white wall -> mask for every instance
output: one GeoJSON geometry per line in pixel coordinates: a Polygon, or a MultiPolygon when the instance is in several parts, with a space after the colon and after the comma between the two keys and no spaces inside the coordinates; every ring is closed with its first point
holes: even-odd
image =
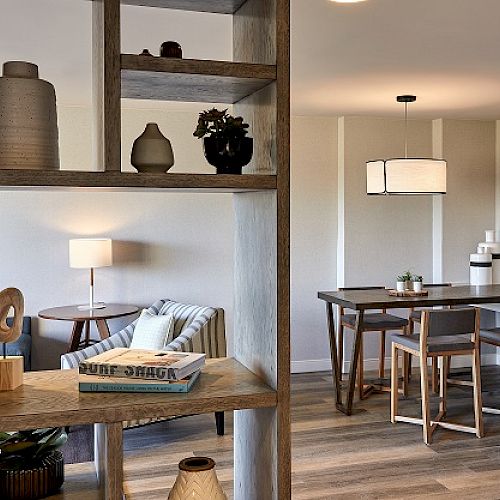
{"type": "MultiPolygon", "coordinates": [[[[468,255],[483,236],[486,228],[493,227],[495,195],[495,127],[492,121],[439,121],[443,129],[441,146],[448,163],[449,193],[443,197],[367,197],[365,160],[403,155],[404,125],[401,120],[369,117],[341,117],[336,128],[332,118],[293,117],[292,124],[292,369],[299,371],[329,369],[330,365],[324,306],[316,297],[317,290],[346,286],[393,285],[395,276],[407,269],[423,275],[426,281],[432,282],[436,260],[432,252],[436,227],[442,246],[446,280],[468,281],[468,255]],[[437,215],[433,207],[436,202],[441,203],[445,214],[441,225],[436,226],[437,215]],[[331,175],[336,175],[338,182],[334,182],[331,175]]],[[[409,126],[409,156],[432,156],[436,135],[431,120],[411,120],[409,126]]],[[[378,336],[367,336],[365,343],[365,357],[367,369],[375,367],[378,354],[378,336]]],[[[352,338],[346,335],[346,346],[348,357],[352,338]]]]}
{"type": "Polygon", "coordinates": [[[469,278],[468,264],[470,252],[474,252],[479,242],[484,241],[486,229],[495,228],[495,121],[443,120],[443,155],[448,161],[447,179],[448,193],[443,199],[443,279],[447,282],[468,282],[469,278]]]}
{"type": "Polygon", "coordinates": [[[323,302],[317,299],[317,291],[327,289],[335,289],[337,228],[336,211],[337,184],[336,171],[337,144],[336,140],[337,128],[336,119],[331,117],[310,117],[298,116],[292,118],[291,125],[291,327],[292,371],[311,371],[317,369],[328,369],[328,362],[321,364],[317,360],[329,359],[329,347],[327,335],[323,302]]]}
{"type": "MultiPolygon", "coordinates": [[[[87,299],[88,274],[85,270],[70,269],[68,265],[68,239],[77,236],[108,236],[115,240],[115,264],[111,267],[96,270],[96,293],[99,300],[130,303],[145,306],[160,298],[170,298],[193,303],[223,307],[227,315],[228,336],[231,344],[233,287],[233,216],[231,194],[194,194],[137,192],[41,191],[3,191],[0,197],[0,229],[2,233],[2,265],[0,269],[0,288],[17,285],[26,295],[26,313],[35,317],[40,309],[67,304],[84,303],[87,299]]],[[[142,132],[145,121],[156,120],[173,143],[177,170],[207,172],[211,171],[204,160],[200,143],[191,135],[197,114],[135,110],[125,110],[123,114],[124,144],[124,158],[127,162],[132,138],[142,132]]],[[[66,168],[88,170],[91,151],[90,110],[83,108],[59,108],[61,163],[66,168]]],[[[71,329],[70,323],[39,320],[35,322],[33,354],[35,368],[57,367],[60,353],[64,351],[71,329]]],[[[128,320],[110,322],[112,332],[118,329],[128,320]]]]}

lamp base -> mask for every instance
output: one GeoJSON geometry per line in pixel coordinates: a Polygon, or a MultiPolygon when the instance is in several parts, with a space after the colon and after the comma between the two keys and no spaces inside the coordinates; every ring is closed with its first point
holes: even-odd
{"type": "Polygon", "coordinates": [[[86,305],[82,305],[78,306],[78,309],[81,310],[85,310],[102,309],[106,307],[106,304],[102,302],[97,302],[99,303],[93,303],[92,305],[88,304],[86,305]]]}
{"type": "Polygon", "coordinates": [[[23,384],[24,364],[23,356],[8,356],[5,358],[0,356],[0,391],[8,391],[13,390],[23,384]]]}

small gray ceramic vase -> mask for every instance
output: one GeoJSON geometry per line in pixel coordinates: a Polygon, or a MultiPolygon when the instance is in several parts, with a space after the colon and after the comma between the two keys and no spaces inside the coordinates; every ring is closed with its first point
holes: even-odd
{"type": "Polygon", "coordinates": [[[166,173],[174,164],[174,157],[170,141],[164,137],[156,123],[148,123],[144,131],[134,142],[131,154],[131,163],[139,172],[148,173],[166,173]]]}

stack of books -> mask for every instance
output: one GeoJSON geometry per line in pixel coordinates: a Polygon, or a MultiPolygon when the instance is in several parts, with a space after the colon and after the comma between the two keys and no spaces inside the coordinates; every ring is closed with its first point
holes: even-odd
{"type": "Polygon", "coordinates": [[[106,352],[87,359],[79,364],[79,391],[84,392],[189,392],[199,376],[201,368],[205,365],[205,354],[121,348],[115,348],[106,352]]]}

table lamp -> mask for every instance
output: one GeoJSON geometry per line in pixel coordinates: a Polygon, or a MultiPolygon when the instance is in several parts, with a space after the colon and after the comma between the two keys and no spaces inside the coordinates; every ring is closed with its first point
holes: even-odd
{"type": "Polygon", "coordinates": [[[82,238],[78,239],[69,239],[69,262],[71,268],[85,268],[90,270],[89,305],[79,306],[79,309],[88,310],[104,308],[105,304],[101,302],[96,304],[94,301],[94,268],[112,266],[112,240],[107,238],[82,238]]]}

